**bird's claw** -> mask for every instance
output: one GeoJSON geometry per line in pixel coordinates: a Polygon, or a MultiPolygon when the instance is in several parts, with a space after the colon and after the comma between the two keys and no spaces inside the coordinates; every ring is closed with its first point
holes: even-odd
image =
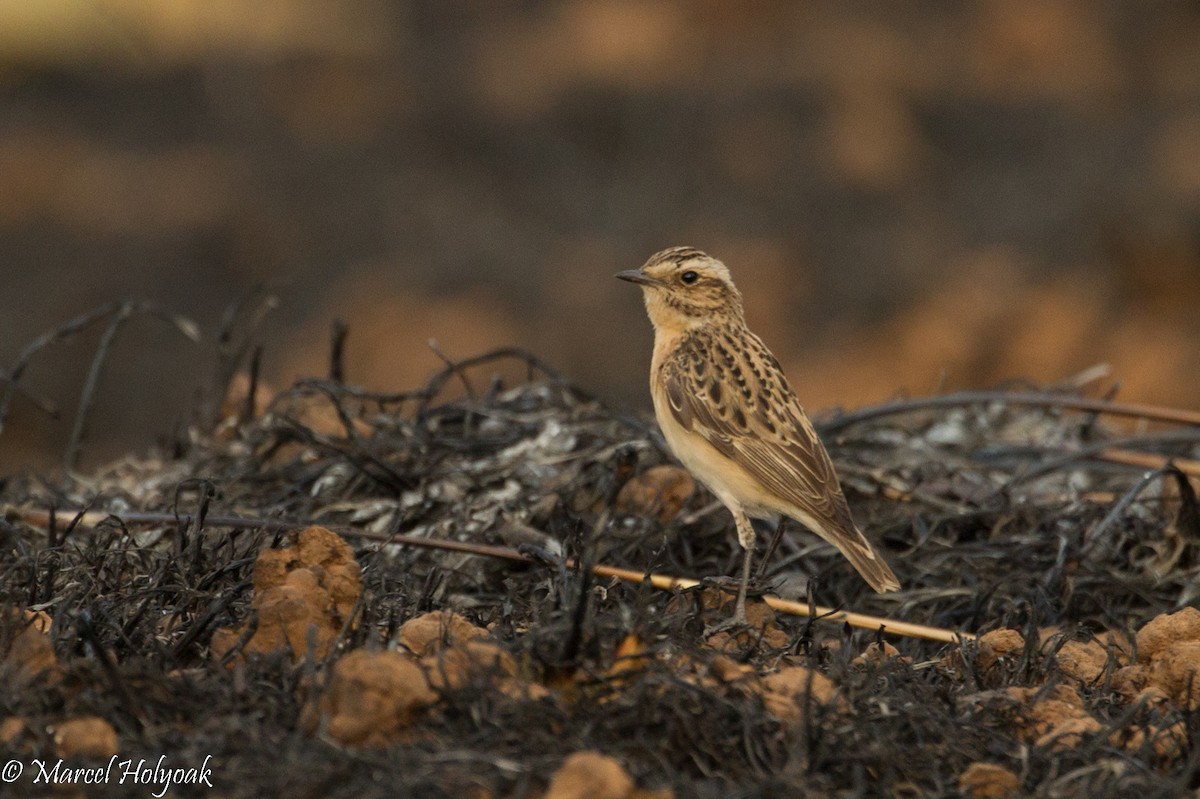
{"type": "Polygon", "coordinates": [[[720,632],[737,631],[748,628],[750,625],[743,609],[738,609],[740,610],[722,622],[706,626],[703,633],[703,637],[707,639],[720,632]]]}

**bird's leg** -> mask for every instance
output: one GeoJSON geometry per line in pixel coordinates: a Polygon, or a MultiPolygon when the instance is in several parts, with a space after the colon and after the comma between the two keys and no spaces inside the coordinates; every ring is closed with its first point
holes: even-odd
{"type": "Polygon", "coordinates": [[[745,606],[749,580],[750,578],[753,549],[748,546],[744,552],[742,574],[737,597],[734,615],[732,621],[734,624],[743,625],[747,623],[745,611],[745,606]]]}
{"type": "Polygon", "coordinates": [[[724,622],[706,628],[705,633],[706,637],[721,631],[748,626],[745,609],[747,591],[751,570],[753,553],[756,537],[754,529],[745,513],[740,507],[731,508],[737,526],[739,542],[744,550],[742,573],[734,613],[732,617],[724,622]]]}
{"type": "Polygon", "coordinates": [[[735,516],[739,541],[744,550],[742,573],[733,620],[733,624],[746,625],[745,604],[756,538],[756,533],[747,515],[739,509],[735,516]]]}
{"type": "Polygon", "coordinates": [[[769,544],[765,553],[760,562],[756,575],[756,580],[761,581],[765,575],[770,561],[783,536],[784,528],[788,518],[781,516],[776,526],[769,544]]]}

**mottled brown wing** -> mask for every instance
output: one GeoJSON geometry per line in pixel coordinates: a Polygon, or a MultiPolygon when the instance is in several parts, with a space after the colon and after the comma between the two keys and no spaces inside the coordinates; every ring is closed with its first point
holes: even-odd
{"type": "Polygon", "coordinates": [[[686,344],[662,366],[661,378],[671,413],[681,426],[703,437],[719,452],[739,465],[780,503],[772,510],[790,516],[807,516],[818,526],[813,531],[835,545],[877,592],[899,588],[898,580],[854,523],[827,452],[775,361],[759,340],[747,331],[750,348],[731,358],[726,356],[736,344],[727,337],[710,342],[698,341],[691,352],[686,344]]]}
{"type": "Polygon", "coordinates": [[[702,436],[721,453],[738,464],[771,493],[836,531],[854,528],[830,459],[790,388],[782,380],[772,393],[773,404],[768,405],[759,392],[761,386],[753,385],[749,397],[737,388],[737,382],[720,363],[695,361],[682,350],[680,356],[663,363],[662,381],[671,412],[682,426],[702,436]]]}

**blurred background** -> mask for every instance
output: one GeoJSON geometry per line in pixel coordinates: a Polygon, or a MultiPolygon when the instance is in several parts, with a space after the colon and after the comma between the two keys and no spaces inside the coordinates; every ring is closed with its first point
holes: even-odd
{"type": "MultiPolygon", "coordinates": [[[[197,386],[209,377],[222,312],[261,286],[281,300],[257,332],[271,385],[327,371],[330,323],[347,322],[347,380],[381,390],[413,389],[440,365],[427,340],[455,359],[508,344],[526,346],[611,403],[646,409],[651,333],[636,289],[611,278],[667,245],[693,244],[726,261],[746,296],[749,322],[775,350],[811,411],[1022,378],[1047,384],[1106,361],[1123,398],[1196,407],[1200,368],[1200,3],[1090,0],[858,3],[579,0],[575,2],[452,2],[444,0],[39,0],[0,3],[0,366],[6,371],[33,338],[108,300],[144,298],[197,320],[206,340],[193,345],[156,319],[136,317],[121,331],[99,391],[86,462],[145,447],[187,421],[197,386]]],[[[61,405],[65,418],[55,422],[18,397],[0,441],[0,470],[58,463],[100,327],[38,355],[24,384],[61,405]]]]}

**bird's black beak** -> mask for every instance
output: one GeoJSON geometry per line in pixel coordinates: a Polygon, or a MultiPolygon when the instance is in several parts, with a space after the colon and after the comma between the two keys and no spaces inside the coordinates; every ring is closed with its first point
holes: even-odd
{"type": "Polygon", "coordinates": [[[646,275],[640,270],[634,269],[620,272],[615,275],[616,278],[637,284],[652,286],[660,285],[659,281],[651,277],[646,275]]]}

